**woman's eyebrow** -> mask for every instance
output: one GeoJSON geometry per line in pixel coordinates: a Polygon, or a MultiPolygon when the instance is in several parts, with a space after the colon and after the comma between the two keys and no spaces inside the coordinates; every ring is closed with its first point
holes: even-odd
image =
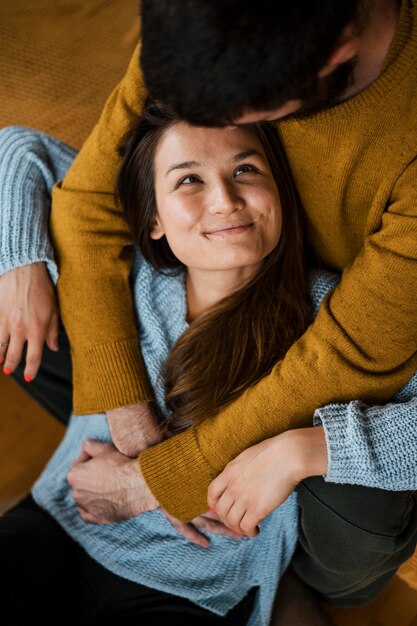
{"type": "MultiPolygon", "coordinates": [[[[169,173],[175,170],[182,169],[188,169],[202,166],[202,164],[198,162],[194,161],[186,161],[170,166],[166,172],[165,176],[168,176],[169,173]]],[[[263,158],[261,153],[255,149],[249,149],[239,153],[230,159],[230,162],[238,162],[252,156],[257,156],[263,158]]]]}
{"type": "Polygon", "coordinates": [[[189,162],[184,162],[173,165],[167,170],[165,176],[166,176],[172,171],[178,169],[186,169],[198,167],[201,167],[201,163],[194,161],[187,161],[189,162]]]}
{"type": "Polygon", "coordinates": [[[231,160],[231,162],[237,162],[245,159],[249,157],[256,156],[263,158],[263,156],[258,150],[254,149],[250,149],[245,151],[244,151],[234,156],[231,160]]]}

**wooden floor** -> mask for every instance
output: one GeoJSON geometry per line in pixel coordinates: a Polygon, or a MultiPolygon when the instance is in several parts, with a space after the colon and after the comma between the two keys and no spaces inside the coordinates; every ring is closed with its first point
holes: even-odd
{"type": "Polygon", "coordinates": [[[0,427],[0,500],[3,504],[27,492],[43,468],[45,463],[61,440],[65,428],[44,411],[24,393],[16,382],[5,376],[0,370],[0,410],[1,414],[0,427]]]}

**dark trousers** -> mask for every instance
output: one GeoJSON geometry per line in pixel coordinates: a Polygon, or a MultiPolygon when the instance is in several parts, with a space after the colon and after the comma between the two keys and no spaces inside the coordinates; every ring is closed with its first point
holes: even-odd
{"type": "MultiPolygon", "coordinates": [[[[319,592],[323,600],[339,606],[356,606],[369,602],[377,596],[403,562],[413,554],[417,540],[417,514],[413,492],[392,492],[368,487],[328,484],[320,477],[306,479],[298,488],[300,520],[299,540],[292,566],[297,575],[319,592]]],[[[60,339],[60,351],[55,354],[46,348],[40,373],[31,384],[23,382],[22,365],[15,377],[36,400],[62,422],[67,423],[71,408],[71,373],[68,341],[62,328],[60,339]]]]}
{"type": "Polygon", "coordinates": [[[101,566],[70,538],[48,513],[44,512],[29,496],[0,518],[0,586],[1,590],[0,623],[5,626],[26,626],[31,623],[53,626],[62,621],[79,626],[194,626],[243,626],[247,623],[253,604],[255,589],[251,590],[247,596],[223,618],[185,599],[131,582],[113,574],[101,566]]]}
{"type": "Polygon", "coordinates": [[[373,600],[387,584],[401,564],[413,554],[417,539],[417,521],[416,498],[412,492],[393,492],[367,487],[326,483],[320,476],[304,480],[298,487],[299,519],[299,539],[292,563],[293,571],[309,585],[318,591],[323,601],[342,607],[352,607],[365,604],[373,600]]]}

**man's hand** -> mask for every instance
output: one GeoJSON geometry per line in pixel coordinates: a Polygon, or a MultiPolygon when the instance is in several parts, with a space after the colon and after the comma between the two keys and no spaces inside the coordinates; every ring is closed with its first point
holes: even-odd
{"type": "Polygon", "coordinates": [[[113,443],[120,452],[125,455],[131,457],[137,457],[143,450],[160,442],[164,436],[164,431],[158,423],[151,409],[151,405],[147,403],[143,403],[106,411],[107,419],[113,443]]]}
{"type": "Polygon", "coordinates": [[[6,374],[12,373],[20,362],[24,345],[27,340],[26,366],[24,372],[25,381],[29,382],[36,377],[41,361],[44,341],[52,351],[58,351],[58,337],[59,315],[53,285],[48,274],[44,263],[40,262],[18,268],[10,271],[0,277],[0,344],[0,361],[6,374]]]}
{"type": "Polygon", "coordinates": [[[132,459],[122,454],[110,443],[103,443],[91,440],[85,440],[79,458],[72,464],[71,469],[67,476],[81,518],[88,523],[105,524],[128,519],[146,511],[156,509],[159,505],[147,486],[142,476],[137,459],[132,459]]]}
{"type": "MultiPolygon", "coordinates": [[[[149,490],[141,474],[138,462],[122,454],[110,443],[103,443],[91,440],[85,440],[79,457],[72,465],[67,477],[81,518],[87,522],[97,524],[107,524],[131,518],[143,512],[158,508],[158,503],[149,490]]],[[[191,523],[186,523],[173,517],[160,508],[177,531],[190,541],[207,549],[210,540],[201,531],[216,533],[239,539],[240,537],[224,526],[215,514],[209,512],[193,519],[191,523]]]]}
{"type": "Polygon", "coordinates": [[[245,450],[226,466],[222,473],[210,484],[208,492],[208,503],[227,527],[250,537],[256,536],[259,532],[258,523],[285,501],[290,494],[303,479],[312,476],[325,474],[327,470],[327,450],[323,427],[292,430],[266,440],[245,450]]]}

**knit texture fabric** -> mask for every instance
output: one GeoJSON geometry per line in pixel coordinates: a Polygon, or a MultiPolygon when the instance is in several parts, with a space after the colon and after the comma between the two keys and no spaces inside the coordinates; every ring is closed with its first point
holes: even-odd
{"type": "MultiPolygon", "coordinates": [[[[385,403],[410,379],[417,367],[417,333],[415,295],[417,291],[417,124],[417,27],[415,2],[402,0],[396,31],[380,76],[357,95],[307,119],[281,121],[279,130],[307,216],[310,242],[325,270],[343,272],[341,281],[324,301],[314,322],[266,377],[248,390],[213,418],[145,451],[140,460],[142,473],[156,498],[172,514],[186,521],[205,510],[207,486],[226,464],[248,446],[285,430],[310,424],[317,407],[360,399],[369,405],[385,403]]],[[[146,373],[141,367],[128,281],[131,265],[123,251],[132,239],[112,196],[118,163],[117,145],[131,121],[142,109],[145,88],[139,71],[137,50],[123,80],[108,100],[99,121],[62,183],[54,189],[51,217],[51,231],[61,275],[57,286],[62,316],[71,343],[74,377],[74,409],[76,413],[94,413],[150,398],[145,389],[146,373]]]]}
{"type": "MultiPolygon", "coordinates": [[[[160,511],[153,511],[124,522],[108,525],[94,525],[83,522],[79,515],[66,478],[71,464],[78,456],[84,439],[91,438],[100,441],[111,441],[105,414],[72,417],[63,440],[33,488],[32,493],[37,503],[54,517],[72,538],[78,542],[96,561],[117,575],[146,586],[184,597],[220,615],[224,615],[254,587],[259,588],[249,625],[254,626],[268,626],[277,585],[292,556],[297,540],[297,515],[296,494],[291,495],[281,507],[262,522],[260,535],[254,539],[245,538],[241,540],[210,534],[210,548],[203,549],[189,542],[176,531],[160,511]]],[[[73,150],[47,135],[22,127],[10,127],[0,132],[0,198],[4,200],[0,214],[2,272],[41,260],[46,261],[52,276],[58,277],[47,229],[51,188],[65,173],[75,155],[73,150]],[[10,228],[10,215],[14,219],[10,228]]],[[[131,279],[137,318],[138,331],[147,371],[161,415],[168,415],[164,402],[161,367],[174,343],[187,327],[186,316],[187,309],[184,274],[167,275],[156,272],[137,251],[131,279]]]]}
{"type": "MultiPolygon", "coordinates": [[[[347,403],[335,403],[316,409],[313,423],[323,425],[326,434],[329,463],[325,479],[330,482],[356,484],[394,490],[417,490],[417,430],[414,425],[417,408],[417,381],[415,376],[385,405],[370,406],[357,400],[347,403]]],[[[0,132],[0,275],[11,269],[45,259],[52,276],[57,277],[57,270],[47,230],[51,187],[67,170],[75,153],[72,149],[51,137],[25,127],[9,127],[0,132]]],[[[160,359],[165,360],[169,350],[166,333],[172,346],[173,336],[179,336],[185,329],[185,295],[182,277],[170,278],[166,285],[152,272],[143,275],[145,293],[155,291],[156,301],[141,314],[147,318],[147,324],[154,329],[152,337],[145,333],[141,339],[142,348],[147,354],[147,370],[152,372],[153,388],[163,412],[163,391],[161,381],[157,376],[160,359]],[[160,307],[161,289],[167,289],[172,297],[171,305],[172,315],[169,329],[161,330],[160,321],[164,315],[164,306],[160,307]],[[160,354],[156,360],[152,357],[155,344],[160,354]]],[[[310,288],[314,318],[318,314],[321,303],[339,283],[340,274],[314,270],[310,275],[310,288]]]]}
{"type": "MultiPolygon", "coordinates": [[[[78,542],[95,560],[114,573],[137,583],[184,597],[222,616],[245,596],[251,588],[258,587],[254,608],[249,622],[250,626],[268,626],[278,582],[289,563],[297,541],[297,514],[296,493],[292,494],[282,505],[262,522],[260,535],[253,539],[245,538],[238,540],[209,533],[210,545],[208,549],[203,549],[188,541],[177,532],[159,510],[151,511],[124,522],[107,525],[94,525],[83,522],[79,515],[66,478],[72,462],[79,456],[83,440],[88,438],[100,441],[111,441],[105,414],[72,417],[62,442],[33,488],[32,493],[37,503],[51,514],[72,538],[78,542]]],[[[183,275],[169,276],[156,272],[137,252],[132,275],[132,285],[143,357],[160,412],[167,415],[160,376],[161,368],[173,344],[187,327],[185,319],[186,311],[185,283],[183,275]]]]}
{"type": "Polygon", "coordinates": [[[51,278],[55,284],[59,276],[48,234],[48,226],[50,207],[50,194],[53,184],[64,176],[76,155],[76,151],[50,136],[18,126],[0,130],[0,203],[1,217],[0,240],[0,274],[28,264],[45,261],[51,278]]]}
{"type": "MultiPolygon", "coordinates": [[[[254,586],[259,588],[249,625],[254,626],[268,625],[277,584],[291,557],[297,540],[297,511],[295,494],[262,522],[260,535],[254,539],[235,540],[211,534],[209,550],[198,548],[179,535],[160,511],[148,512],[128,521],[109,525],[93,525],[83,522],[79,516],[66,477],[71,463],[78,455],[84,438],[111,441],[105,414],[72,417],[64,439],[33,488],[34,497],[89,554],[106,568],[127,579],[185,597],[218,614],[225,614],[254,586]]],[[[333,405],[316,411],[316,422],[325,424],[330,462],[327,479],[395,489],[416,488],[415,429],[412,418],[417,394],[417,376],[389,404],[381,407],[366,407],[361,403],[333,405]]],[[[4,266],[10,268],[39,260],[41,250],[50,266],[54,268],[52,250],[47,241],[48,194],[56,178],[62,175],[74,155],[72,151],[52,138],[26,128],[14,127],[0,133],[1,188],[9,204],[0,214],[1,250],[4,266]],[[12,213],[19,238],[7,226],[12,213]]],[[[137,319],[138,334],[147,371],[161,414],[167,416],[161,377],[161,367],[175,341],[187,327],[185,282],[183,273],[159,274],[136,251],[131,280],[137,319]]],[[[315,316],[321,303],[338,284],[338,275],[322,272],[311,272],[310,290],[315,316]]]]}
{"type": "MultiPolygon", "coordinates": [[[[417,490],[417,431],[416,426],[417,404],[417,373],[414,373],[409,382],[384,405],[369,405],[358,400],[347,403],[335,403],[316,409],[313,420],[315,426],[324,426],[328,457],[328,470],[324,477],[327,482],[343,484],[353,484],[395,491],[417,490]]],[[[341,277],[333,273],[313,270],[310,274],[310,287],[314,316],[318,314],[321,302],[338,283],[341,277]]]]}

